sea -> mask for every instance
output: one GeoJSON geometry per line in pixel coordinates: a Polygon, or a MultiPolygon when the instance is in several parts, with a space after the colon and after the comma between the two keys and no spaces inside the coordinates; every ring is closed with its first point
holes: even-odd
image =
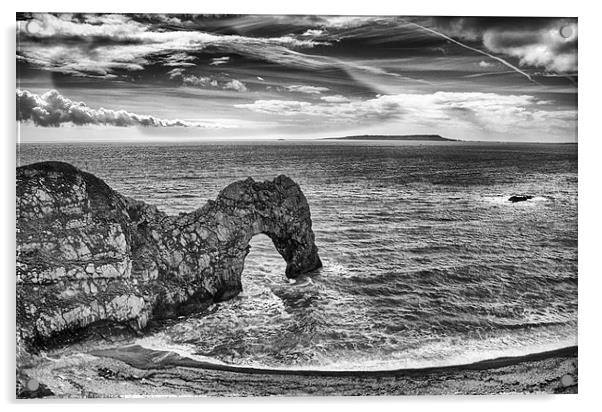
{"type": "Polygon", "coordinates": [[[171,350],[188,357],[226,364],[269,368],[337,370],[375,370],[453,365],[504,356],[521,355],[577,344],[578,282],[578,175],[577,144],[559,144],[305,140],[287,141],[222,141],[196,143],[108,144],[20,144],[17,162],[22,165],[47,160],[65,161],[96,175],[122,194],[156,205],[168,214],[193,211],[212,199],[229,183],[249,177],[261,182],[285,173],[299,184],[309,202],[317,244],[324,267],[291,283],[284,274],[286,264],[266,235],[254,236],[242,276],[243,292],[231,300],[215,304],[203,312],[171,320],[137,338],[136,343],[149,349],[171,350]],[[511,195],[533,195],[529,201],[514,203],[507,201],[511,195]]]}

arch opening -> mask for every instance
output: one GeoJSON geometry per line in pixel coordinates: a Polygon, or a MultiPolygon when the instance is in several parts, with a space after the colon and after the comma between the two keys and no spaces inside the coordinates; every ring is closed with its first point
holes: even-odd
{"type": "Polygon", "coordinates": [[[277,249],[272,239],[266,233],[260,233],[253,236],[249,242],[249,253],[245,256],[242,280],[243,291],[249,290],[251,286],[258,283],[265,284],[263,285],[281,281],[285,278],[287,263],[284,258],[277,249]]]}

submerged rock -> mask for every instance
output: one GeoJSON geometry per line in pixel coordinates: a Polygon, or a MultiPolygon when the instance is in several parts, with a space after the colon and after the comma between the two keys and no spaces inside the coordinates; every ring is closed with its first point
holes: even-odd
{"type": "Polygon", "coordinates": [[[508,199],[509,201],[514,203],[524,201],[530,200],[534,197],[530,195],[513,195],[508,199]]]}
{"type": "Polygon", "coordinates": [[[30,350],[94,326],[125,326],[139,331],[151,319],[170,317],[205,308],[213,302],[232,298],[242,290],[241,275],[251,238],[260,232],[268,235],[287,263],[286,276],[292,278],[321,267],[313,232],[309,206],[299,186],[285,175],[263,183],[249,179],[233,183],[222,190],[217,199],[190,213],[169,216],[150,205],[120,195],[101,180],[66,163],[45,162],[17,168],[17,358],[30,350]]]}

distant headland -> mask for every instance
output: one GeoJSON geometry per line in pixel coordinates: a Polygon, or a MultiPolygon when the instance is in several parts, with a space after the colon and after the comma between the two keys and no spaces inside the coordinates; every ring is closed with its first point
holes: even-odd
{"type": "Polygon", "coordinates": [[[336,137],[322,138],[325,140],[386,140],[409,141],[460,141],[456,139],[445,138],[439,135],[435,134],[414,134],[412,135],[359,135],[340,137],[336,137]]]}

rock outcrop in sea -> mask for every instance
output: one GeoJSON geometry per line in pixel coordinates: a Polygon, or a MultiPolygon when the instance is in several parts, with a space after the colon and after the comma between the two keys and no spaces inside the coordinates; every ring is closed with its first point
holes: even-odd
{"type": "Polygon", "coordinates": [[[534,197],[531,195],[513,195],[507,200],[513,203],[520,202],[530,200],[534,197]]]}
{"type": "Polygon", "coordinates": [[[217,199],[190,213],[170,216],[145,203],[120,195],[99,178],[62,162],[44,162],[17,168],[17,351],[23,353],[77,331],[100,325],[110,326],[125,325],[140,331],[150,320],[171,317],[202,309],[214,302],[232,298],[242,290],[241,277],[251,238],[260,232],[268,235],[287,264],[285,276],[292,278],[321,267],[312,227],[309,205],[299,186],[283,174],[272,181],[256,182],[251,178],[233,183],[222,190],[217,199]]]}

